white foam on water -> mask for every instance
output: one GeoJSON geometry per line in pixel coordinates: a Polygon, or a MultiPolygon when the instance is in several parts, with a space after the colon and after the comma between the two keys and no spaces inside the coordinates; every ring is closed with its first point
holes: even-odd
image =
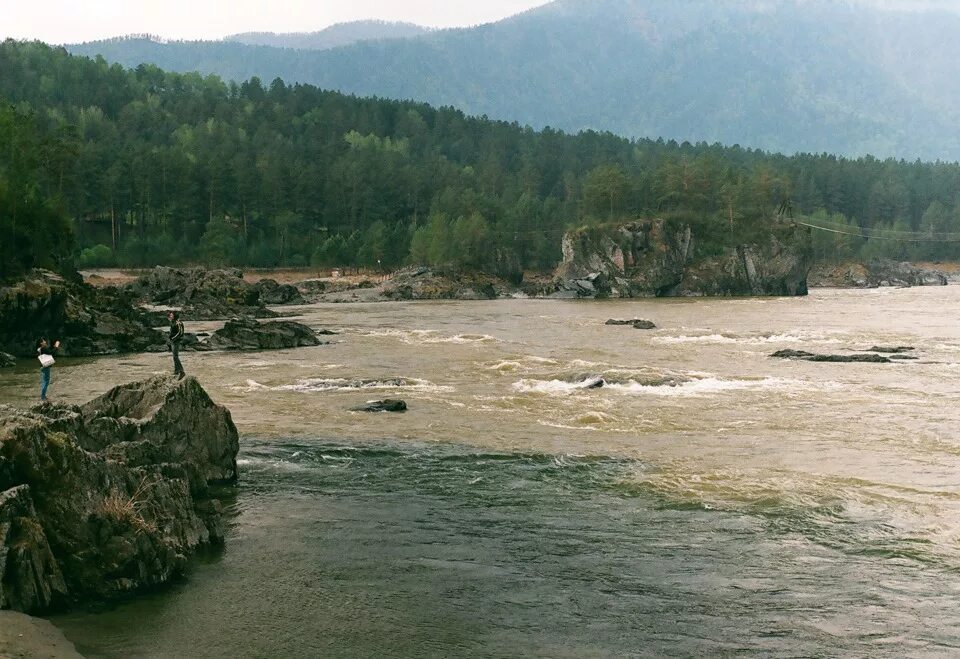
{"type": "Polygon", "coordinates": [[[653,337],[652,342],[662,344],[681,344],[696,343],[719,344],[733,344],[738,342],[737,338],[721,334],[711,334],[709,335],[699,335],[661,336],[653,337]]]}
{"type": "Polygon", "coordinates": [[[301,379],[294,383],[275,386],[268,386],[249,379],[245,391],[266,391],[308,393],[343,391],[392,390],[400,389],[424,392],[446,392],[453,391],[454,387],[436,385],[426,380],[411,378],[393,378],[378,380],[352,380],[341,378],[309,378],[301,379]]]}
{"type": "Polygon", "coordinates": [[[523,393],[537,393],[557,395],[569,394],[575,392],[583,390],[590,389],[588,385],[595,382],[595,379],[586,380],[581,382],[569,382],[561,380],[541,380],[525,379],[513,384],[513,388],[517,391],[523,393]]]}
{"type": "Polygon", "coordinates": [[[547,380],[524,379],[514,383],[513,388],[520,393],[534,393],[557,396],[566,396],[587,390],[603,393],[608,392],[621,395],[648,395],[668,397],[689,397],[717,395],[737,391],[779,391],[832,389],[841,386],[837,383],[823,382],[812,383],[800,380],[771,377],[759,379],[726,379],[707,374],[702,377],[677,383],[647,384],[631,380],[620,383],[605,383],[603,387],[595,388],[589,386],[597,381],[593,378],[577,382],[571,382],[557,379],[547,380]]]}
{"type": "Polygon", "coordinates": [[[432,337],[424,340],[424,343],[431,344],[482,344],[501,343],[501,339],[488,335],[466,334],[460,334],[450,337],[432,337]]]}
{"type": "Polygon", "coordinates": [[[638,394],[681,397],[696,396],[706,396],[735,391],[764,390],[778,390],[794,388],[798,386],[811,386],[801,381],[770,377],[759,380],[733,380],[714,377],[705,377],[675,384],[650,385],[634,382],[622,384],[611,384],[604,388],[620,393],[633,395],[638,394]]]}
{"type": "Polygon", "coordinates": [[[839,344],[845,342],[833,335],[838,334],[848,334],[844,332],[834,332],[830,333],[800,330],[782,333],[741,336],[733,334],[715,333],[703,335],[699,334],[668,336],[654,336],[652,342],[660,344],[738,344],[751,345],[813,343],[822,344],[839,344]]]}
{"type": "Polygon", "coordinates": [[[509,372],[523,370],[531,370],[539,366],[548,365],[555,366],[559,364],[556,360],[533,356],[524,356],[500,360],[496,362],[488,362],[481,365],[486,370],[504,372],[509,372]]]}
{"type": "Polygon", "coordinates": [[[437,330],[403,329],[379,329],[375,330],[359,330],[358,332],[361,336],[397,339],[404,344],[411,345],[449,344],[485,344],[502,343],[500,339],[489,335],[481,334],[457,334],[452,336],[444,335],[437,330]]]}

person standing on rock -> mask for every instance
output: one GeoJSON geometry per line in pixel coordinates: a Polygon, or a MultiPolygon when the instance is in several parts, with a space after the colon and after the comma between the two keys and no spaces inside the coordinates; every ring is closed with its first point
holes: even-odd
{"type": "Polygon", "coordinates": [[[58,340],[51,346],[46,338],[41,338],[38,342],[37,353],[41,364],[40,375],[40,399],[42,404],[48,402],[47,393],[51,380],[51,369],[54,362],[54,358],[60,347],[60,341],[58,340]]]}
{"type": "Polygon", "coordinates": [[[171,311],[167,314],[170,322],[169,342],[173,357],[174,373],[180,380],[184,377],[185,373],[179,358],[179,353],[180,345],[184,335],[184,326],[177,312],[171,311]]]}

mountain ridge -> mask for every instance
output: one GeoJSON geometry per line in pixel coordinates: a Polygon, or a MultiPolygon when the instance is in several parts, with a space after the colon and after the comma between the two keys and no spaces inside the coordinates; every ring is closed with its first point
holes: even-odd
{"type": "Polygon", "coordinates": [[[413,23],[376,20],[362,20],[337,23],[318,31],[284,33],[266,32],[244,32],[226,36],[221,41],[234,42],[252,46],[263,46],[309,50],[325,50],[349,45],[363,41],[398,39],[418,36],[429,33],[430,29],[413,23]]]}
{"type": "Polygon", "coordinates": [[[364,41],[323,51],[293,51],[231,43],[185,42],[162,44],[128,41],[67,47],[76,54],[96,55],[131,67],[147,61],[169,70],[214,73],[233,80],[281,78],[354,94],[420,101],[541,128],[549,126],[571,132],[593,128],[626,136],[716,142],[786,153],[802,152],[952,160],[960,159],[960,137],[953,128],[960,120],[960,80],[952,73],[960,55],[960,15],[938,9],[910,12],[854,2],[763,0],[747,3],[728,0],[673,3],[662,0],[559,0],[492,24],[432,32],[407,39],[364,41]]]}

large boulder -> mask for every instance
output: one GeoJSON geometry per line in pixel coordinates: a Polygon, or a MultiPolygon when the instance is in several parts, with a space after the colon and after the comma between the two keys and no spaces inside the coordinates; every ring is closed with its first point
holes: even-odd
{"type": "Polygon", "coordinates": [[[38,337],[46,336],[52,340],[63,339],[63,354],[79,356],[140,352],[163,343],[163,336],[154,330],[135,306],[131,297],[115,289],[101,289],[67,280],[51,271],[35,270],[20,280],[0,289],[0,348],[21,357],[34,356],[38,337]]]}
{"type": "Polygon", "coordinates": [[[655,219],[581,228],[567,233],[562,242],[563,261],[556,271],[553,282],[542,294],[553,297],[595,298],[600,297],[651,297],[717,295],[803,295],[807,293],[806,278],[810,265],[809,230],[786,224],[774,224],[753,242],[729,247],[697,250],[697,236],[690,226],[682,223],[655,219]]]}
{"type": "Polygon", "coordinates": [[[269,278],[258,281],[255,285],[259,293],[259,299],[262,304],[279,305],[300,304],[305,302],[298,288],[289,284],[279,284],[274,280],[269,278]]]}
{"type": "Polygon", "coordinates": [[[237,477],[238,434],[228,411],[214,403],[195,379],[158,378],[121,386],[82,406],[42,405],[26,411],[0,405],[0,607],[27,612],[41,612],[79,600],[107,599],[166,583],[183,571],[190,552],[205,544],[223,542],[223,529],[219,502],[210,486],[234,481],[237,477]]]}
{"type": "Polygon", "coordinates": [[[220,350],[251,350],[284,349],[308,346],[314,346],[322,344],[316,332],[307,326],[293,321],[278,321],[261,323],[252,318],[235,318],[226,322],[223,328],[213,333],[205,342],[209,349],[220,350]]]}

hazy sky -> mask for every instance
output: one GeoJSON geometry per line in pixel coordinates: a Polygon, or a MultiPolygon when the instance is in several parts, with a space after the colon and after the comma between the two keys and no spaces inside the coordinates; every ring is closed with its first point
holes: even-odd
{"type": "Polygon", "coordinates": [[[302,32],[318,30],[338,22],[370,18],[394,21],[406,21],[434,27],[470,25],[493,21],[547,3],[547,0],[0,0],[0,38],[37,39],[51,43],[78,42],[134,33],[149,33],[171,38],[219,38],[233,33],[249,31],[302,32]]]}

